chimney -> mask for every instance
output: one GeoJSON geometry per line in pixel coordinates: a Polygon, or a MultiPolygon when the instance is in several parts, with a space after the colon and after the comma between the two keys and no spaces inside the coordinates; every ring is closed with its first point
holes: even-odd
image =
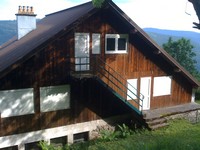
{"type": "Polygon", "coordinates": [[[19,6],[18,13],[16,14],[17,24],[17,32],[18,40],[33,30],[36,29],[36,14],[34,14],[33,7],[25,6],[19,6]]]}

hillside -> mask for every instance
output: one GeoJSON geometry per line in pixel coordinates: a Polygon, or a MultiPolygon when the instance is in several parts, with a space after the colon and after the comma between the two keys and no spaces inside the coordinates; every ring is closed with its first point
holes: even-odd
{"type": "Polygon", "coordinates": [[[7,41],[15,35],[16,35],[17,31],[16,30],[16,21],[0,21],[0,45],[1,45],[7,41]]]}
{"type": "Polygon", "coordinates": [[[194,46],[193,50],[196,54],[196,58],[195,58],[197,62],[197,68],[200,72],[200,41],[199,43],[200,37],[200,33],[188,31],[178,31],[170,30],[166,30],[151,28],[144,28],[144,31],[158,44],[162,47],[162,45],[168,41],[169,37],[172,37],[173,40],[177,40],[183,37],[190,40],[192,45],[194,46]]]}
{"type": "MultiPolygon", "coordinates": [[[[181,31],[165,30],[153,28],[144,28],[144,31],[156,42],[161,46],[168,41],[169,37],[172,37],[173,40],[175,40],[179,39],[183,37],[190,40],[192,45],[194,46],[194,49],[192,50],[196,53],[197,67],[197,68],[200,72],[200,43],[199,41],[200,37],[200,33],[187,31],[181,31]]],[[[16,21],[14,20],[12,21],[0,21],[0,45],[1,45],[7,41],[15,35],[16,35],[17,31],[16,30],[16,21]]]]}

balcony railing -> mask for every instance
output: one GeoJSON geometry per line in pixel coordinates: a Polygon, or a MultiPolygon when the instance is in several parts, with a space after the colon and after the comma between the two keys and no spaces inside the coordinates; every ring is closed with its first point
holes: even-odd
{"type": "Polygon", "coordinates": [[[138,113],[141,113],[141,111],[143,107],[143,103],[144,95],[143,95],[131,84],[119,73],[116,71],[111,67],[104,61],[99,57],[78,57],[71,59],[71,70],[73,75],[80,78],[85,77],[97,77],[97,79],[110,88],[111,88],[114,93],[122,100],[127,103],[131,104],[135,108],[138,113]]]}

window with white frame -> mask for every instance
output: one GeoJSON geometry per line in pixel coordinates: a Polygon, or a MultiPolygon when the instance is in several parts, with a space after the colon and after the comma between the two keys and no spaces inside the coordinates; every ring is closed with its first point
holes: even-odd
{"type": "Polygon", "coordinates": [[[126,34],[106,34],[105,47],[106,53],[127,53],[128,45],[128,35],[126,34]]]}
{"type": "Polygon", "coordinates": [[[163,76],[161,77],[154,77],[154,81],[153,94],[154,97],[157,96],[170,95],[171,93],[171,85],[172,83],[171,76],[163,76]]]}

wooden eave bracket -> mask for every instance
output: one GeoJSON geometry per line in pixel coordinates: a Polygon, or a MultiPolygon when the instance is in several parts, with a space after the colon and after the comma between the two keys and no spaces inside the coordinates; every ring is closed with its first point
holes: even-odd
{"type": "Polygon", "coordinates": [[[152,52],[157,55],[161,54],[161,51],[160,50],[156,50],[152,52]]]}
{"type": "Polygon", "coordinates": [[[130,30],[130,34],[135,34],[139,31],[138,30],[134,28],[135,29],[130,30]]]}
{"type": "Polygon", "coordinates": [[[181,70],[180,68],[174,68],[174,72],[178,73],[182,71],[181,70]]]}

